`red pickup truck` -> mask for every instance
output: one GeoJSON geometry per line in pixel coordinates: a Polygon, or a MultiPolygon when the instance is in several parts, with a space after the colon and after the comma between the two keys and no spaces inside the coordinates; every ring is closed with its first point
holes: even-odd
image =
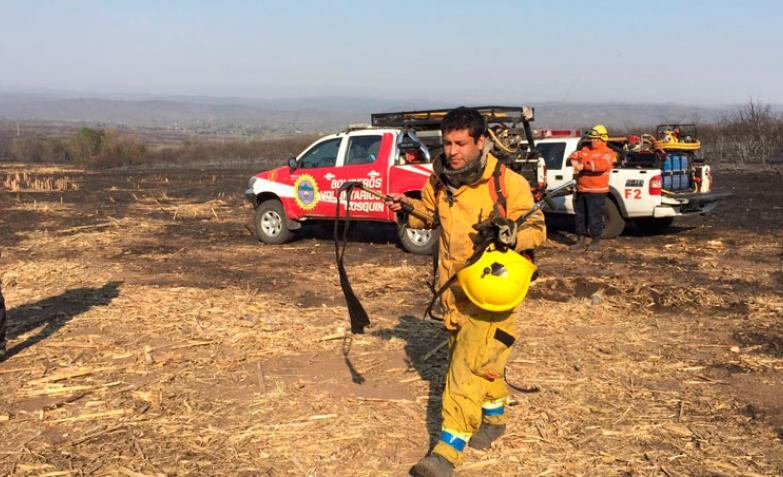
{"type": "MultiPolygon", "coordinates": [[[[258,239],[267,244],[280,244],[289,241],[306,220],[335,220],[338,189],[347,181],[358,181],[368,188],[383,194],[400,193],[417,198],[432,172],[431,153],[433,158],[442,151],[439,123],[447,110],[438,110],[372,114],[372,126],[353,127],[319,139],[297,156],[290,159],[287,166],[259,173],[250,178],[245,194],[255,209],[254,222],[258,239]]],[[[493,140],[502,152],[506,151],[509,164],[528,178],[532,186],[543,191],[545,172],[543,159],[534,149],[534,156],[518,147],[524,134],[532,140],[529,124],[533,117],[533,109],[529,107],[507,107],[489,106],[477,108],[487,118],[493,140]]],[[[405,217],[388,209],[382,200],[365,191],[354,190],[350,198],[351,219],[397,224],[401,245],[407,252],[430,255],[437,243],[437,231],[408,228],[405,217]]],[[[341,197],[341,216],[345,215],[345,197],[341,197]]]]}
{"type": "MultiPolygon", "coordinates": [[[[291,158],[287,166],[259,173],[250,179],[246,195],[255,207],[255,226],[259,240],[271,244],[281,244],[292,238],[294,231],[300,229],[304,221],[322,219],[335,220],[338,189],[347,181],[357,181],[374,190],[386,194],[394,192],[418,197],[432,171],[432,166],[426,146],[412,133],[400,129],[363,127],[350,129],[320,138],[295,158],[291,158]]],[[[408,228],[405,220],[387,208],[382,200],[364,191],[353,190],[350,202],[352,220],[397,223],[402,247],[411,253],[430,254],[438,239],[432,230],[408,228]]],[[[345,214],[345,198],[341,198],[341,216],[345,214]]]]}

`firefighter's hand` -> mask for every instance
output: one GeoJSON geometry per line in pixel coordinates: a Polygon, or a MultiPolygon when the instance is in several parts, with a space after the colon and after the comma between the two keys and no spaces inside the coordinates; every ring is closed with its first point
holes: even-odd
{"type": "Polygon", "coordinates": [[[399,193],[392,193],[388,195],[394,200],[385,201],[385,205],[391,210],[395,212],[400,212],[402,209],[402,204],[411,204],[412,200],[403,194],[399,193]]]}
{"type": "Polygon", "coordinates": [[[584,166],[581,161],[576,160],[572,160],[572,164],[574,171],[578,171],[577,172],[584,170],[584,166]]]}
{"type": "Polygon", "coordinates": [[[494,214],[487,219],[472,226],[477,232],[472,239],[476,245],[485,245],[490,242],[496,242],[513,249],[516,244],[517,226],[515,221],[501,216],[496,213],[492,213],[494,214]]]}

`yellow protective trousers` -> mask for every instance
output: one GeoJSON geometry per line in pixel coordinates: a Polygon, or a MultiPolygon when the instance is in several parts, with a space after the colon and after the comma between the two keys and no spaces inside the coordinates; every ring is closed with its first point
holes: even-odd
{"type": "Polygon", "coordinates": [[[483,312],[467,319],[450,337],[450,359],[442,401],[443,426],[440,438],[433,451],[456,465],[462,462],[462,452],[471,435],[477,431],[483,421],[492,424],[504,424],[507,419],[504,408],[509,395],[504,376],[504,370],[516,336],[513,316],[510,312],[500,313],[483,312]]]}

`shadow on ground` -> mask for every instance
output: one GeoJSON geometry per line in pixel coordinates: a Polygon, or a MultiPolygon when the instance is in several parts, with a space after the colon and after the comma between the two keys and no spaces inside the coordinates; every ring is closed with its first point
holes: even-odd
{"type": "MultiPolygon", "coordinates": [[[[576,238],[571,239],[565,234],[575,234],[574,223],[574,216],[563,214],[546,214],[546,223],[548,235],[548,239],[567,245],[573,244],[576,238]]],[[[676,224],[655,230],[645,229],[632,222],[628,222],[621,234],[622,236],[639,237],[674,236],[698,228],[697,226],[680,224],[676,224]]]]}
{"type": "Polygon", "coordinates": [[[441,402],[449,356],[449,349],[447,345],[440,346],[448,339],[448,333],[439,322],[427,321],[408,315],[399,318],[398,324],[392,328],[380,330],[372,334],[385,339],[397,338],[405,341],[406,360],[410,369],[415,370],[421,378],[429,384],[426,418],[427,428],[430,437],[429,446],[430,452],[436,443],[441,430],[442,421],[441,410],[441,402]]]}
{"type": "Polygon", "coordinates": [[[8,310],[8,340],[22,335],[40,326],[45,325],[41,330],[11,347],[0,361],[4,361],[27,348],[47,338],[56,332],[72,319],[96,306],[106,306],[119,295],[119,286],[122,282],[110,282],[99,288],[80,288],[70,289],[58,296],[50,297],[34,303],[24,305],[8,310]]]}

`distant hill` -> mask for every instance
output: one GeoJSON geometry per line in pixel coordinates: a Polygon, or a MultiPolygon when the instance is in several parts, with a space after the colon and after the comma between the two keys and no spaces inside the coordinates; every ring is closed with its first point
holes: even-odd
{"type": "MultiPolygon", "coordinates": [[[[334,130],[355,122],[369,122],[370,113],[409,109],[428,109],[453,106],[426,100],[399,100],[329,97],[273,100],[203,97],[173,96],[78,97],[65,95],[0,93],[0,119],[15,120],[69,121],[92,124],[105,124],[133,127],[139,126],[190,129],[246,129],[258,131],[292,132],[296,131],[313,132],[334,130]]],[[[581,127],[601,122],[612,128],[629,128],[679,121],[710,122],[736,109],[736,106],[707,107],[672,104],[595,104],[543,102],[533,104],[536,109],[535,127],[581,127]]],[[[779,105],[776,110],[783,110],[779,105]]]]}
{"type": "Polygon", "coordinates": [[[536,118],[535,122],[537,127],[584,127],[599,123],[603,123],[611,129],[632,129],[636,127],[647,127],[662,123],[673,122],[694,122],[699,123],[712,122],[733,111],[735,107],[728,106],[720,107],[709,107],[673,104],[633,104],[613,103],[603,104],[557,103],[541,103],[536,105],[536,118]]]}
{"type": "Polygon", "coordinates": [[[87,123],[120,125],[134,127],[143,126],[173,128],[232,128],[244,126],[263,129],[305,130],[310,131],[331,127],[335,124],[343,124],[349,121],[353,115],[338,111],[320,111],[313,108],[287,109],[278,109],[273,106],[262,106],[238,103],[202,102],[158,99],[124,100],[93,98],[65,98],[0,94],[0,119],[15,119],[53,121],[70,121],[87,123]]]}

